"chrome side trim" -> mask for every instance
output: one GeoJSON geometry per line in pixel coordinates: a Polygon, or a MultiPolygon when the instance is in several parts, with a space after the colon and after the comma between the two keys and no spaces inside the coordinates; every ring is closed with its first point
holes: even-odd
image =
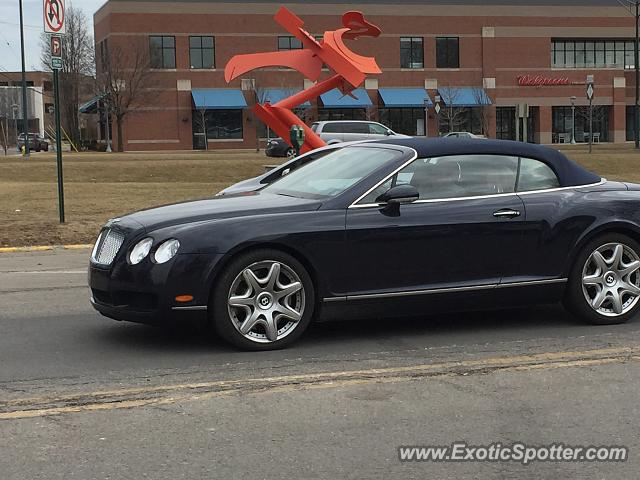
{"type": "Polygon", "coordinates": [[[515,282],[506,283],[497,285],[496,288],[503,288],[524,286],[539,285],[547,284],[564,283],[568,282],[568,278],[555,278],[557,279],[534,280],[531,281],[515,282]]]}
{"type": "MultiPolygon", "coordinates": [[[[559,187],[550,189],[546,189],[522,192],[502,193],[486,195],[482,195],[463,197],[454,197],[438,199],[429,199],[417,200],[412,204],[432,203],[447,202],[467,200],[476,200],[490,198],[496,198],[514,196],[520,196],[540,193],[544,193],[568,190],[596,186],[604,184],[607,180],[602,178],[599,182],[577,186],[559,187]]],[[[356,203],[367,195],[374,189],[386,181],[398,171],[396,171],[387,177],[348,207],[349,209],[370,208],[379,208],[385,205],[384,204],[378,203],[356,205],[356,203]]]]}
{"type": "Polygon", "coordinates": [[[206,311],[208,307],[205,305],[195,305],[193,306],[174,306],[173,305],[172,310],[181,310],[200,311],[206,311]]]}
{"type": "Polygon", "coordinates": [[[366,294],[324,298],[322,302],[333,302],[366,299],[374,299],[436,294],[447,293],[488,290],[496,288],[505,288],[525,286],[531,286],[548,284],[565,283],[569,280],[566,278],[557,278],[555,279],[535,280],[531,281],[504,283],[506,284],[490,284],[470,286],[445,288],[394,292],[375,294],[366,294]]]}

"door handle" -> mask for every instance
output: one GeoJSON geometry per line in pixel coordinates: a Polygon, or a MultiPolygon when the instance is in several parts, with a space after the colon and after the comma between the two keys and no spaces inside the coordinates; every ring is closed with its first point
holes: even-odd
{"type": "Polygon", "coordinates": [[[497,218],[513,218],[521,216],[520,211],[512,209],[502,209],[493,213],[493,216],[497,218]]]}

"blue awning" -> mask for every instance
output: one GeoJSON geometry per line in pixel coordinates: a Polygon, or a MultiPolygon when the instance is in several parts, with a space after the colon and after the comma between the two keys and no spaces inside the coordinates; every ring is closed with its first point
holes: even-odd
{"type": "Polygon", "coordinates": [[[379,88],[379,93],[385,106],[401,108],[406,107],[431,107],[433,104],[426,90],[422,88],[379,88]]]}
{"type": "Polygon", "coordinates": [[[344,95],[339,89],[334,89],[325,93],[320,96],[322,103],[325,108],[364,108],[372,106],[371,100],[365,89],[355,89],[350,93],[357,98],[348,95],[344,95]]]}
{"type": "MultiPolygon", "coordinates": [[[[261,102],[262,103],[268,102],[272,105],[280,101],[285,98],[289,97],[300,92],[302,90],[293,88],[289,89],[267,88],[262,95],[261,102]]],[[[310,102],[307,101],[299,106],[306,108],[311,106],[310,102]]]]}
{"type": "Polygon", "coordinates": [[[461,107],[471,107],[485,105],[491,105],[492,103],[489,97],[483,88],[479,87],[443,87],[438,89],[438,91],[444,104],[448,106],[461,107]]]}
{"type": "Polygon", "coordinates": [[[247,107],[247,104],[242,91],[235,89],[195,89],[191,91],[194,104],[197,109],[241,109],[247,107]]]}

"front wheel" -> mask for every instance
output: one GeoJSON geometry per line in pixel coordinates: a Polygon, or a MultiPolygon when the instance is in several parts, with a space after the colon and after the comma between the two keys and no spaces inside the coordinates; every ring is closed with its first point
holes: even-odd
{"type": "Polygon", "coordinates": [[[296,157],[296,152],[294,148],[288,148],[285,153],[286,158],[291,159],[292,159],[296,157]]]}
{"type": "Polygon", "coordinates": [[[271,350],[285,347],[299,338],[309,325],[314,311],[315,295],[312,281],[304,266],[292,256],[278,250],[264,249],[245,254],[232,261],[216,281],[210,303],[213,323],[219,335],[227,341],[241,348],[249,350],[271,350]]]}
{"type": "Polygon", "coordinates": [[[640,244],[627,236],[619,234],[606,234],[590,242],[580,253],[572,269],[566,294],[565,305],[570,311],[590,323],[597,324],[617,324],[626,322],[640,310],[640,244]]]}

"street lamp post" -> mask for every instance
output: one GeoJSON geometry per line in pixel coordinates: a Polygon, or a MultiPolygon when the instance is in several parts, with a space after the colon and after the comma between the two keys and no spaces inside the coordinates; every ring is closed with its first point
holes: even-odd
{"type": "Polygon", "coordinates": [[[576,144],[575,135],[575,104],[577,97],[575,96],[571,96],[570,98],[571,102],[572,114],[572,121],[571,140],[571,144],[576,144]]]}
{"type": "Polygon", "coordinates": [[[424,107],[425,116],[424,121],[424,136],[428,138],[428,100],[426,97],[423,101],[424,107]]]}

